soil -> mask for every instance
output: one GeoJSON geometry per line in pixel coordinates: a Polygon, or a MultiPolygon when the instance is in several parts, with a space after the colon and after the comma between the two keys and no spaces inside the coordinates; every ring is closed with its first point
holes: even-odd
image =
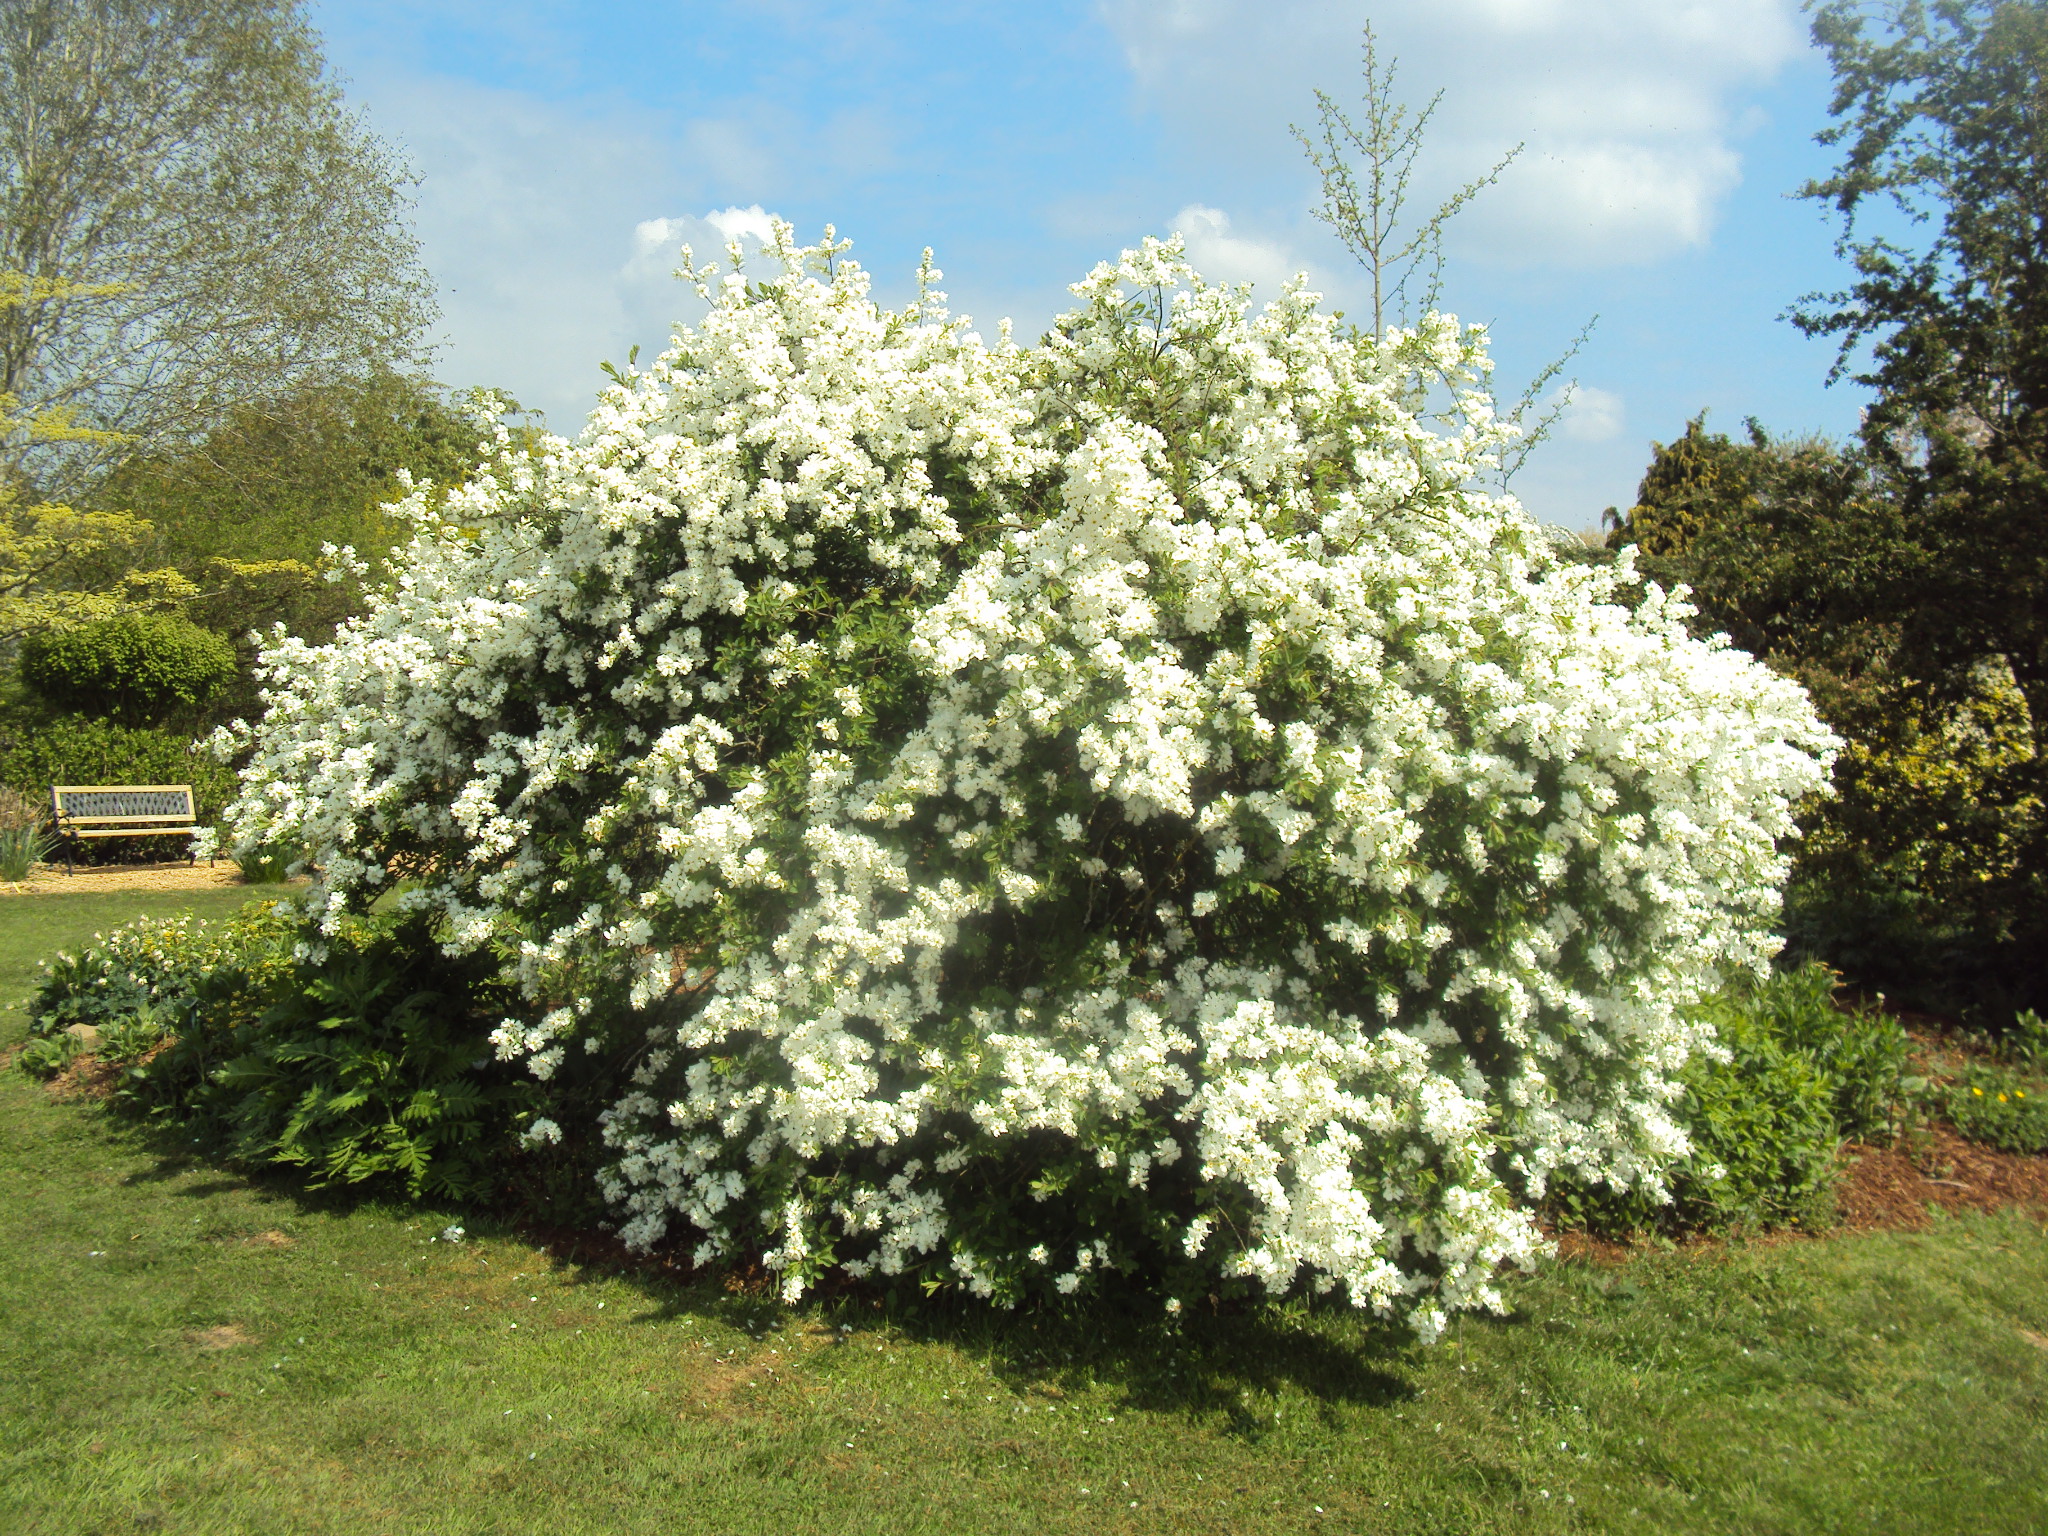
{"type": "Polygon", "coordinates": [[[38,865],[26,881],[0,883],[0,895],[88,894],[128,890],[191,890],[236,887],[244,884],[235,864],[224,860],[207,866],[184,861],[83,867],[68,875],[61,865],[38,865]]]}
{"type": "Polygon", "coordinates": [[[1967,1141],[1945,1124],[1933,1123],[1913,1135],[1912,1141],[1891,1147],[1853,1146],[1844,1150],[1844,1163],[1836,1194],[1840,1230],[1917,1229],[1928,1225],[1932,1210],[1989,1212],[2016,1205],[2048,1209],[2048,1157],[2003,1153],[1967,1141]]]}
{"type": "Polygon", "coordinates": [[[51,1097],[63,1100],[104,1100],[110,1096],[121,1071],[112,1063],[104,1062],[96,1055],[88,1053],[75,1056],[45,1085],[51,1097]]]}
{"type": "MultiPolygon", "coordinates": [[[[104,1101],[111,1096],[124,1070],[119,1064],[104,1060],[95,1053],[85,1052],[73,1057],[46,1085],[51,1096],[63,1100],[81,1100],[104,1101]]],[[[165,1038],[138,1057],[138,1063],[146,1064],[162,1053],[172,1042],[165,1038]]]]}
{"type": "MultiPolygon", "coordinates": [[[[1841,1149],[1835,1188],[1836,1222],[1822,1231],[1809,1232],[1786,1228],[1743,1234],[1745,1244],[1771,1246],[1860,1232],[1924,1230],[1938,1212],[1993,1212],[2018,1206],[2048,1215],[2048,1155],[2005,1154],[1965,1140],[1945,1123],[1927,1122],[1894,1145],[1848,1144],[1841,1149]]],[[[1588,1261],[1604,1267],[1625,1263],[1642,1245],[1574,1231],[1549,1232],[1561,1257],[1588,1261]]],[[[1718,1248],[1726,1240],[1708,1234],[1687,1234],[1676,1245],[1685,1250],[1718,1248]]]]}

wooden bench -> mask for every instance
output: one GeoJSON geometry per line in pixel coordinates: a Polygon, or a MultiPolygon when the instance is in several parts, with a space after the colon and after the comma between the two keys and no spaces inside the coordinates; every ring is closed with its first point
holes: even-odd
{"type": "Polygon", "coordinates": [[[191,784],[172,785],[106,786],[53,786],[52,793],[57,833],[71,840],[67,848],[67,873],[73,873],[73,853],[85,838],[194,834],[199,831],[191,784]]]}

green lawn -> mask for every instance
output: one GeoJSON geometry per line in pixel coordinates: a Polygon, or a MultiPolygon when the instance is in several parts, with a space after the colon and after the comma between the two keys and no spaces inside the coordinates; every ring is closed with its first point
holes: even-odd
{"type": "MultiPolygon", "coordinates": [[[[0,1524],[5,1532],[778,1532],[1442,1532],[2039,1532],[2048,1528],[2048,1235],[2040,1215],[1942,1221],[1929,1232],[1642,1256],[1619,1270],[1564,1263],[1514,1285],[1512,1318],[1464,1321],[1449,1345],[1423,1351],[1330,1310],[1192,1318],[1178,1336],[1115,1314],[893,1317],[866,1300],[790,1311],[707,1289],[552,1260],[515,1234],[454,1211],[325,1201],[198,1163],[9,1069],[0,1078],[0,1524]],[[459,1246],[430,1240],[457,1219],[471,1230],[459,1246]]],[[[18,1006],[40,955],[167,899],[54,897],[0,900],[0,1002],[18,1006]]],[[[0,1045],[22,1037],[19,1006],[0,1016],[0,1045]]],[[[209,893],[186,904],[216,914],[242,894],[209,893]]]]}

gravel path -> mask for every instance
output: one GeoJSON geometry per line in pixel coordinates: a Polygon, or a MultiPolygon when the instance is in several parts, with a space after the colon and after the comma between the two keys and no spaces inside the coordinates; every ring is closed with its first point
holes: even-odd
{"type": "Polygon", "coordinates": [[[211,865],[194,865],[184,861],[80,868],[75,874],[67,875],[62,865],[39,865],[25,882],[0,882],[0,895],[80,894],[127,890],[183,890],[234,887],[242,884],[236,865],[223,859],[211,865]]]}

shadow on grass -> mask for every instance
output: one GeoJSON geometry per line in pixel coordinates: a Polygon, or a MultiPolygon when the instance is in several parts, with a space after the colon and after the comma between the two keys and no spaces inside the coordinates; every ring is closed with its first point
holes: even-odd
{"type": "Polygon", "coordinates": [[[579,1270],[572,1252],[555,1260],[573,1280],[598,1274],[635,1283],[655,1306],[642,1320],[650,1324],[689,1318],[711,1319],[755,1333],[781,1320],[892,1336],[906,1343],[948,1349],[975,1359],[994,1377],[1019,1395],[1059,1397],[1107,1388],[1123,1410],[1188,1415],[1222,1423],[1228,1432],[1255,1440],[1276,1427],[1270,1416],[1247,1405],[1290,1389],[1315,1401],[1332,1419],[1338,1406],[1382,1406],[1407,1402],[1415,1395],[1421,1349],[1406,1331],[1337,1303],[1242,1300],[1203,1305],[1174,1322],[1161,1313],[1157,1297],[1131,1289],[1071,1302],[998,1310],[950,1293],[927,1299],[908,1290],[845,1285],[787,1309],[771,1295],[734,1294],[720,1274],[652,1273],[648,1267],[596,1261],[579,1270]]]}
{"type": "MultiPolygon", "coordinates": [[[[394,1214],[427,1209],[426,1203],[408,1200],[401,1191],[381,1186],[312,1186],[304,1176],[284,1168],[245,1169],[229,1159],[194,1150],[190,1139],[176,1130],[133,1119],[106,1103],[96,1105],[101,1132],[111,1141],[153,1161],[130,1172],[119,1181],[124,1188],[168,1184],[196,1173],[213,1174],[170,1191],[181,1199],[199,1200],[244,1192],[267,1204],[289,1205],[297,1215],[345,1218],[360,1212],[394,1214]]],[[[518,1229],[507,1224],[498,1235],[516,1238],[518,1229]]]]}
{"type": "Polygon", "coordinates": [[[915,1341],[949,1346],[982,1359],[996,1377],[1020,1393],[1046,1383],[1065,1389],[1107,1385],[1130,1410],[1189,1413],[1221,1419],[1233,1434],[1256,1439],[1275,1427],[1270,1414],[1250,1408],[1247,1399],[1267,1399],[1290,1388],[1323,1407],[1396,1405],[1413,1397],[1417,1346],[1392,1324],[1362,1321],[1343,1308],[1251,1301],[1227,1305],[1169,1328],[1157,1314],[1157,1299],[1106,1296],[1086,1304],[997,1314],[956,1303],[903,1309],[889,1320],[900,1334],[915,1341]]]}
{"type": "Polygon", "coordinates": [[[1325,1408],[1398,1404],[1413,1398],[1421,1351],[1405,1330],[1332,1300],[1274,1302],[1207,1298],[1176,1320],[1161,1312],[1158,1298],[1132,1287],[1085,1299],[999,1311],[950,1292],[927,1298],[906,1287],[837,1284],[786,1308],[760,1278],[694,1269],[678,1255],[630,1256],[611,1235],[584,1227],[541,1230],[511,1212],[413,1200],[388,1187],[315,1186],[286,1170],[240,1171],[198,1152],[173,1129],[139,1124],[101,1105],[102,1131],[152,1161],[121,1181],[136,1187],[202,1175],[174,1192],[193,1200],[243,1192],[302,1217],[345,1219],[358,1214],[460,1221],[472,1241],[528,1243],[545,1251],[559,1281],[573,1286],[602,1280],[630,1285],[650,1304],[639,1320],[649,1325],[696,1317],[757,1334],[777,1324],[887,1334],[909,1344],[948,1349],[973,1358],[1014,1392],[1052,1397],[1108,1389],[1123,1409],[1196,1416],[1252,1440],[1275,1428],[1269,1413],[1257,1413],[1246,1402],[1292,1389],[1325,1408]]]}

